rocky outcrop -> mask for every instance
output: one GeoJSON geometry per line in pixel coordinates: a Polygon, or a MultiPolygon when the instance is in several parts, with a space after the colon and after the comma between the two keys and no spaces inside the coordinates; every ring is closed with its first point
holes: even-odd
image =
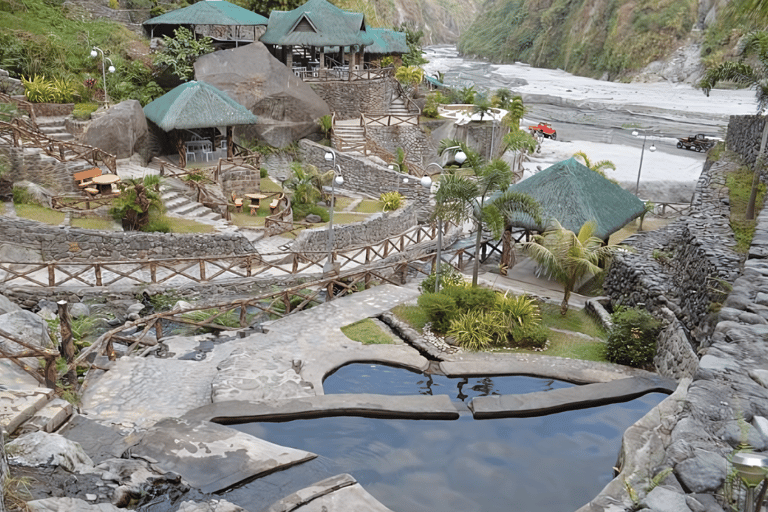
{"type": "Polygon", "coordinates": [[[255,114],[260,121],[255,125],[238,127],[235,132],[239,136],[249,138],[256,137],[275,147],[283,147],[318,130],[317,120],[322,116],[330,114],[330,110],[323,100],[285,65],[273,57],[262,43],[256,42],[237,49],[216,52],[200,57],[195,64],[195,77],[220,89],[255,114]]]}
{"type": "Polygon", "coordinates": [[[108,153],[115,155],[118,159],[130,157],[134,152],[141,152],[148,139],[148,130],[146,118],[140,103],[136,100],[127,100],[110,108],[102,115],[92,121],[83,137],[84,144],[96,147],[108,153]]]}

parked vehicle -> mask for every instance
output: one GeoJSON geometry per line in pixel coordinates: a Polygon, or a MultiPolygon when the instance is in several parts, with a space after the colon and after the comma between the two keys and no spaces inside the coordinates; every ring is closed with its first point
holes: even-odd
{"type": "Polygon", "coordinates": [[[549,138],[553,140],[557,140],[557,134],[556,130],[552,127],[550,123],[541,122],[537,125],[528,127],[531,134],[535,136],[538,134],[546,138],[549,138]]]}
{"type": "Polygon", "coordinates": [[[717,143],[717,139],[708,137],[704,134],[697,134],[684,138],[678,138],[677,148],[683,148],[700,152],[708,151],[710,149],[717,143]]]}

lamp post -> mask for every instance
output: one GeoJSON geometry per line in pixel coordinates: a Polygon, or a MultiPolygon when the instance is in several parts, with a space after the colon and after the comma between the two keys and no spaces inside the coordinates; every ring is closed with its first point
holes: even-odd
{"type": "Polygon", "coordinates": [[[105,57],[103,50],[95,46],[94,46],[90,53],[91,58],[96,58],[100,51],[102,58],[102,70],[103,80],[104,100],[107,107],[109,106],[107,91],[106,76],[106,67],[105,60],[109,61],[109,66],[108,70],[111,74],[115,72],[115,68],[111,60],[107,57],[105,57]]]}
{"type": "MultiPolygon", "coordinates": [[[[638,171],[635,194],[637,198],[639,191],[639,185],[642,166],[645,146],[647,138],[647,133],[643,132],[643,143],[641,153],[640,163],[638,171]]],[[[649,148],[649,151],[654,152],[657,150],[653,142],[649,148]]],[[[631,134],[636,137],[640,135],[638,131],[634,130],[631,134]]]]}
{"type": "MultiPolygon", "coordinates": [[[[461,146],[453,146],[444,149],[443,152],[455,149],[460,149],[454,155],[454,160],[460,166],[467,160],[467,156],[461,148],[461,146]]],[[[434,164],[439,165],[440,164],[434,164]]],[[[442,172],[442,166],[441,169],[442,172]]]]}
{"type": "Polygon", "coordinates": [[[333,219],[335,204],[335,184],[342,185],[344,181],[341,172],[340,166],[336,164],[336,157],[335,152],[330,151],[325,153],[325,160],[331,163],[334,174],[334,178],[331,180],[332,193],[331,205],[329,214],[328,235],[328,253],[327,260],[323,268],[323,273],[332,273],[335,269],[333,254],[334,241],[333,224],[333,219]]]}
{"type": "Polygon", "coordinates": [[[738,475],[746,487],[745,506],[743,510],[746,512],[759,512],[765,489],[761,493],[756,506],[754,494],[756,489],[766,478],[768,470],[768,456],[752,452],[738,452],[732,456],[732,464],[738,475]]]}

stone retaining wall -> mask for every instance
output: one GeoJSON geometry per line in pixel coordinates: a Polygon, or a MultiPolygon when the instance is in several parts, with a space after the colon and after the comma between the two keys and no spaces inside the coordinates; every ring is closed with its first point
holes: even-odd
{"type": "Polygon", "coordinates": [[[237,233],[193,234],[178,234],[131,232],[127,233],[90,230],[67,227],[56,227],[22,219],[3,218],[0,224],[0,238],[5,246],[16,246],[26,249],[24,262],[29,260],[31,250],[40,255],[41,261],[113,261],[148,258],[172,258],[193,257],[201,255],[219,255],[223,256],[253,253],[254,249],[251,243],[243,236],[237,233]]]}
{"type": "Polygon", "coordinates": [[[336,118],[342,120],[359,118],[361,113],[382,114],[388,112],[391,101],[392,95],[396,93],[396,85],[392,77],[366,80],[307,82],[310,86],[327,104],[330,110],[336,114],[336,118]]]}
{"type": "Polygon", "coordinates": [[[6,147],[9,160],[11,175],[14,181],[27,180],[40,185],[58,194],[83,194],[78,187],[73,177],[75,173],[92,167],[93,166],[82,160],[67,162],[61,162],[44,154],[41,150],[35,148],[15,147],[6,147]]]}
{"type": "MultiPolygon", "coordinates": [[[[732,289],[712,323],[714,327],[708,337],[706,325],[713,314],[697,324],[700,360],[691,378],[682,379],[676,392],[625,432],[619,465],[621,472],[603,491],[578,512],[630,510],[641,508],[687,512],[732,510],[721,498],[729,469],[728,459],[742,443],[748,443],[754,451],[762,452],[768,449],[768,369],[768,352],[765,342],[768,337],[768,260],[762,252],[750,250],[750,257],[743,265],[743,271],[733,281],[732,289]],[[650,479],[667,469],[673,470],[653,490],[649,485],[650,479]],[[636,501],[628,495],[627,485],[639,495],[636,501]]],[[[714,165],[703,173],[696,193],[702,200],[694,214],[677,222],[688,224],[689,244],[698,248],[678,252],[682,259],[671,273],[687,271],[685,263],[694,265],[697,257],[707,259],[711,274],[730,277],[739,272],[740,266],[727,251],[719,255],[712,249],[715,241],[705,239],[696,231],[708,222],[714,223],[715,233],[724,221],[717,222],[718,203],[725,197],[715,193],[719,174],[728,163],[714,165]]],[[[768,246],[768,204],[758,218],[753,247],[768,246]]],[[[686,334],[685,322],[672,318],[672,311],[659,306],[657,313],[666,316],[671,330],[686,334]]],[[[627,286],[638,285],[642,288],[672,278],[670,271],[659,278],[646,278],[656,270],[648,268],[645,280],[638,278],[627,286]]],[[[690,322],[697,316],[690,305],[679,301],[690,322]]],[[[668,368],[680,371],[679,361],[667,357],[668,368]]],[[[646,246],[645,237],[638,237],[633,245],[646,246]]],[[[731,244],[731,239],[726,235],[721,243],[731,244]]],[[[681,339],[674,345],[685,347],[685,340],[681,339]]],[[[661,339],[659,350],[675,350],[666,348],[661,339]]],[[[688,293],[697,291],[688,285],[688,293]]],[[[648,290],[641,290],[641,294],[648,296],[648,290]]],[[[675,287],[664,286],[666,292],[675,287]]],[[[699,290],[700,297],[708,292],[699,290]]]]}
{"type": "MultiPolygon", "coordinates": [[[[386,239],[401,233],[417,224],[417,204],[408,201],[405,206],[395,211],[376,214],[361,222],[334,226],[334,250],[376,244],[386,239]]],[[[291,246],[292,251],[299,252],[322,252],[328,250],[328,231],[325,227],[308,229],[301,231],[291,246]]]]}
{"type": "Polygon", "coordinates": [[[729,149],[739,154],[749,166],[753,166],[758,156],[761,142],[761,135],[766,122],[766,116],[751,115],[753,116],[731,116],[729,122],[727,130],[726,144],[729,149]]]}
{"type": "Polygon", "coordinates": [[[221,172],[220,179],[223,193],[228,201],[233,191],[241,197],[246,193],[251,193],[260,189],[260,175],[259,171],[246,168],[234,168],[227,170],[221,172]]]}
{"type": "Polygon", "coordinates": [[[368,137],[374,140],[378,144],[393,155],[397,155],[397,149],[401,147],[406,154],[406,162],[411,161],[416,162],[419,166],[424,167],[427,158],[430,152],[434,154],[434,150],[430,151],[430,141],[420,126],[408,125],[386,126],[381,126],[367,125],[367,131],[368,137]]]}
{"type": "MultiPolygon", "coordinates": [[[[71,115],[74,109],[74,103],[59,104],[55,103],[31,103],[37,117],[62,117],[71,115]]],[[[14,99],[25,100],[27,96],[21,95],[19,96],[14,96],[14,99]]]]}
{"type": "MultiPolygon", "coordinates": [[[[422,187],[419,180],[411,177],[408,184],[402,183],[403,174],[373,162],[359,155],[351,153],[342,153],[334,151],[336,155],[336,162],[339,166],[345,182],[342,187],[378,198],[382,193],[396,190],[399,182],[399,192],[408,200],[417,204],[420,220],[424,219],[430,214],[430,192],[422,187]]],[[[330,170],[330,165],[325,159],[325,153],[331,149],[304,139],[299,142],[299,150],[302,161],[317,166],[320,171],[330,170]]]]}

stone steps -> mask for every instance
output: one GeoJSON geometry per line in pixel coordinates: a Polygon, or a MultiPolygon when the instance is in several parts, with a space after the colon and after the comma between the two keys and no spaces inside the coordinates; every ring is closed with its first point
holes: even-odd
{"type": "Polygon", "coordinates": [[[37,118],[37,124],[40,132],[50,138],[63,141],[69,141],[74,140],[74,136],[66,130],[65,121],[67,117],[59,116],[55,116],[51,117],[41,117],[37,118]]]}
{"type": "Polygon", "coordinates": [[[184,218],[205,224],[212,225],[218,231],[225,231],[237,229],[224,219],[221,214],[210,209],[199,203],[190,199],[180,192],[167,185],[161,185],[161,198],[169,215],[184,218]]]}

